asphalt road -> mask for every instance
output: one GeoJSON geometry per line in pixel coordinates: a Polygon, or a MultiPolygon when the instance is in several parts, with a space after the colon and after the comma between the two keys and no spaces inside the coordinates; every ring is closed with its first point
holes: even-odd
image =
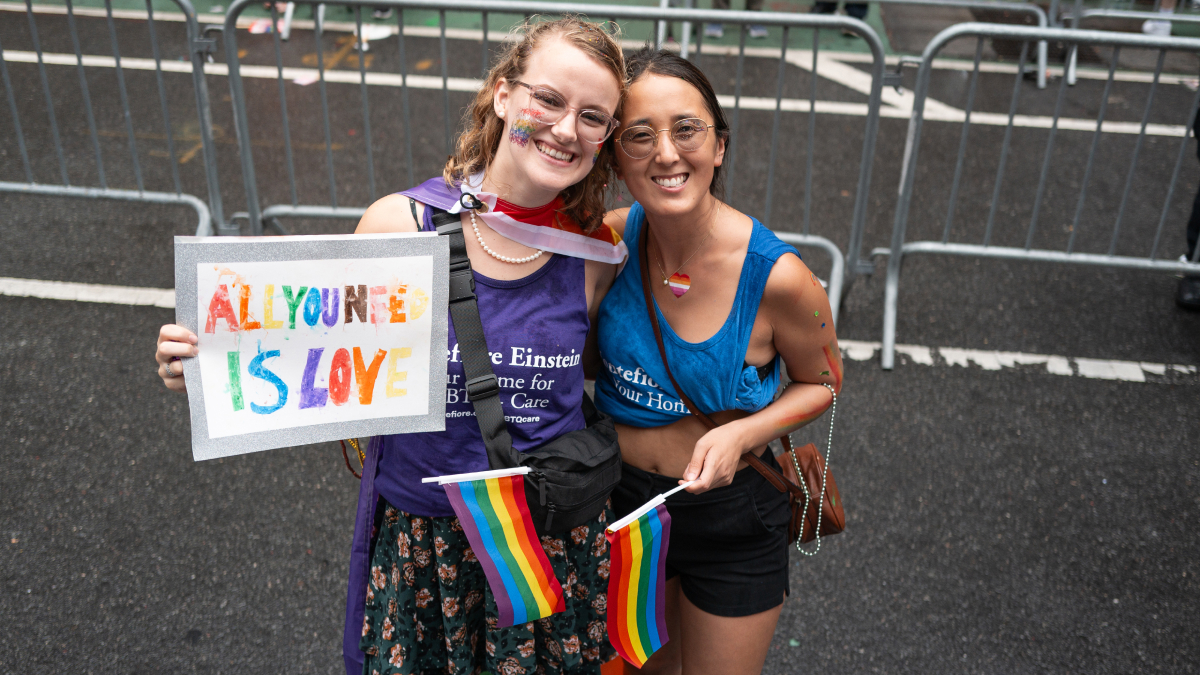
{"type": "MultiPolygon", "coordinates": [[[[793,557],[793,598],[786,602],[765,672],[1193,672],[1200,668],[1195,623],[1200,468],[1196,377],[1146,384],[1056,376],[1034,367],[989,371],[899,359],[896,371],[882,372],[876,362],[848,362],[831,463],[847,506],[848,531],[825,542],[817,558],[793,557]]],[[[17,673],[340,672],[340,626],[357,481],[345,470],[339,447],[331,443],[194,464],[190,457],[186,400],[161,389],[151,357],[157,326],[174,319],[170,310],[0,296],[0,437],[6,449],[0,479],[0,671],[17,673]]],[[[1163,363],[1200,364],[1200,315],[1175,309],[1173,276],[917,256],[905,263],[898,330],[900,342],[1163,363]]],[[[173,284],[171,235],[191,234],[190,210],[0,195],[0,277],[168,288],[173,284]]],[[[844,246],[861,150],[863,117],[819,115],[811,229],[844,246]]],[[[363,206],[370,201],[358,85],[329,85],[338,203],[363,206]]],[[[1150,136],[1143,147],[1118,249],[1138,252],[1154,234],[1179,139],[1150,136]]],[[[959,139],[959,125],[928,123],[910,233],[940,238],[959,139]]],[[[1077,242],[1085,250],[1107,250],[1135,136],[1107,135],[1101,145],[1077,242]]],[[[1024,242],[1048,131],[1016,127],[996,225],[1000,242],[1024,242]]],[[[289,111],[301,203],[329,201],[319,88],[287,85],[289,111]]],[[[1036,242],[1060,246],[1073,217],[1091,133],[1059,131],[1036,242]]],[[[274,80],[246,80],[262,203],[290,201],[274,80]]],[[[1004,128],[973,127],[954,233],[966,241],[981,236],[1004,128]]],[[[153,72],[125,71],[146,187],[173,190],[153,72]]],[[[780,230],[802,228],[804,171],[807,119],[794,113],[784,116],[771,224],[780,230]]],[[[907,121],[883,118],[874,166],[866,249],[888,242],[907,121]]],[[[74,67],[47,66],[73,183],[95,185],[96,175],[74,67]]],[[[771,112],[742,111],[734,205],[761,217],[771,139],[771,112]]],[[[399,90],[377,86],[369,90],[378,195],[406,182],[399,90]]],[[[8,62],[35,175],[49,183],[59,176],[35,65],[8,62]]],[[[88,72],[109,184],[134,185],[114,73],[98,68],[88,72]]],[[[433,175],[444,156],[441,94],[411,91],[416,176],[433,175]]],[[[225,77],[210,76],[226,211],[242,210],[244,202],[225,77]]],[[[847,295],[838,334],[846,339],[879,340],[883,278],[880,273],[859,280],[847,295]]],[[[1190,145],[1164,234],[1163,256],[1176,257],[1200,171],[1190,145]]],[[[194,147],[194,104],[187,75],[164,74],[178,153],[194,147]]],[[[1149,85],[1117,81],[1108,107],[1111,119],[1139,122],[1149,85]]],[[[0,180],[25,180],[6,107],[0,114],[0,180]]],[[[982,78],[977,110],[1004,112],[1014,76],[993,73],[982,78]]],[[[1083,80],[1066,93],[1066,116],[1094,116],[1104,83],[1083,80]]],[[[1163,85],[1151,118],[1168,124],[1194,93],[1183,85],[1163,85]]],[[[773,97],[776,63],[747,60],[746,94],[773,97]]],[[[415,73],[440,74],[436,41],[412,39],[406,56],[415,73]]],[[[960,107],[967,78],[949,69],[935,78],[933,97],[960,107]]],[[[1045,92],[1023,83],[1022,113],[1049,114],[1058,92],[1054,78],[1045,92]]],[[[148,56],[143,22],[117,21],[124,56],[148,56]]],[[[480,48],[452,43],[450,75],[477,77],[480,48]]],[[[27,26],[7,12],[0,19],[0,40],[6,50],[28,50],[27,26]]],[[[184,192],[205,195],[204,172],[197,157],[177,164],[184,192]]],[[[80,22],[85,53],[110,53],[105,24],[80,22]]],[[[732,93],[733,61],[705,56],[701,62],[723,93],[732,93]]],[[[247,63],[273,63],[270,37],[242,35],[247,63]]],[[[818,99],[860,103],[866,98],[829,80],[818,80],[818,99]]],[[[52,18],[39,17],[46,51],[72,52],[52,18]]],[[[181,27],[161,24],[158,36],[167,60],[177,59],[181,27]]],[[[291,221],[293,232],[349,231],[352,222],[291,221]]],[[[784,96],[805,97],[810,81],[792,68],[784,96]]],[[[394,68],[399,55],[383,44],[372,47],[376,68],[394,68]]],[[[303,65],[301,33],[284,53],[290,64],[303,65]]],[[[823,425],[799,434],[818,441],[823,425]]],[[[451,94],[455,111],[468,95],[451,94]]]]}

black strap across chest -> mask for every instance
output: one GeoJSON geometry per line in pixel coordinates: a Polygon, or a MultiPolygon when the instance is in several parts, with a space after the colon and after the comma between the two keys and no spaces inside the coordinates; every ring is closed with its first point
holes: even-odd
{"type": "Polygon", "coordinates": [[[449,238],[450,257],[449,272],[449,305],[463,366],[467,396],[474,409],[491,466],[514,466],[520,463],[504,419],[504,412],[499,399],[500,388],[493,370],[480,317],[472,268],[467,253],[460,215],[427,206],[431,211],[431,219],[438,234],[449,238]]]}

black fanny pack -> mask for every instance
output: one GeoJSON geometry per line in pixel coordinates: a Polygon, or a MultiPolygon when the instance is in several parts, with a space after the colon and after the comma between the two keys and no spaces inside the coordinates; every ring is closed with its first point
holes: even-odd
{"type": "Polygon", "coordinates": [[[621,476],[621,461],[617,436],[612,418],[596,409],[591,399],[584,393],[582,405],[587,427],[558,437],[540,447],[522,453],[513,449],[499,397],[500,389],[491,364],[474,292],[475,282],[466,249],[460,216],[428,206],[438,233],[449,237],[450,251],[449,304],[465,375],[467,396],[473,405],[486,449],[491,469],[528,467],[532,470],[525,477],[526,499],[539,534],[562,533],[597,518],[621,476]]]}

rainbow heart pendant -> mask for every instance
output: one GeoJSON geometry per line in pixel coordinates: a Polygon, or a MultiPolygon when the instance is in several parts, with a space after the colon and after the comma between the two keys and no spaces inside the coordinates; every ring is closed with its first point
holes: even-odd
{"type": "Polygon", "coordinates": [[[681,297],[690,289],[690,278],[687,274],[674,273],[667,282],[671,290],[677,298],[681,297]]]}

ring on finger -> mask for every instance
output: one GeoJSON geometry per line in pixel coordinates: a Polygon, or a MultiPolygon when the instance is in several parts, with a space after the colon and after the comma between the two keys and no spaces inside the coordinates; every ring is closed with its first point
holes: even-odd
{"type": "Polygon", "coordinates": [[[179,374],[172,371],[171,365],[174,359],[173,359],[165,363],[165,372],[167,378],[173,378],[179,374]]]}

